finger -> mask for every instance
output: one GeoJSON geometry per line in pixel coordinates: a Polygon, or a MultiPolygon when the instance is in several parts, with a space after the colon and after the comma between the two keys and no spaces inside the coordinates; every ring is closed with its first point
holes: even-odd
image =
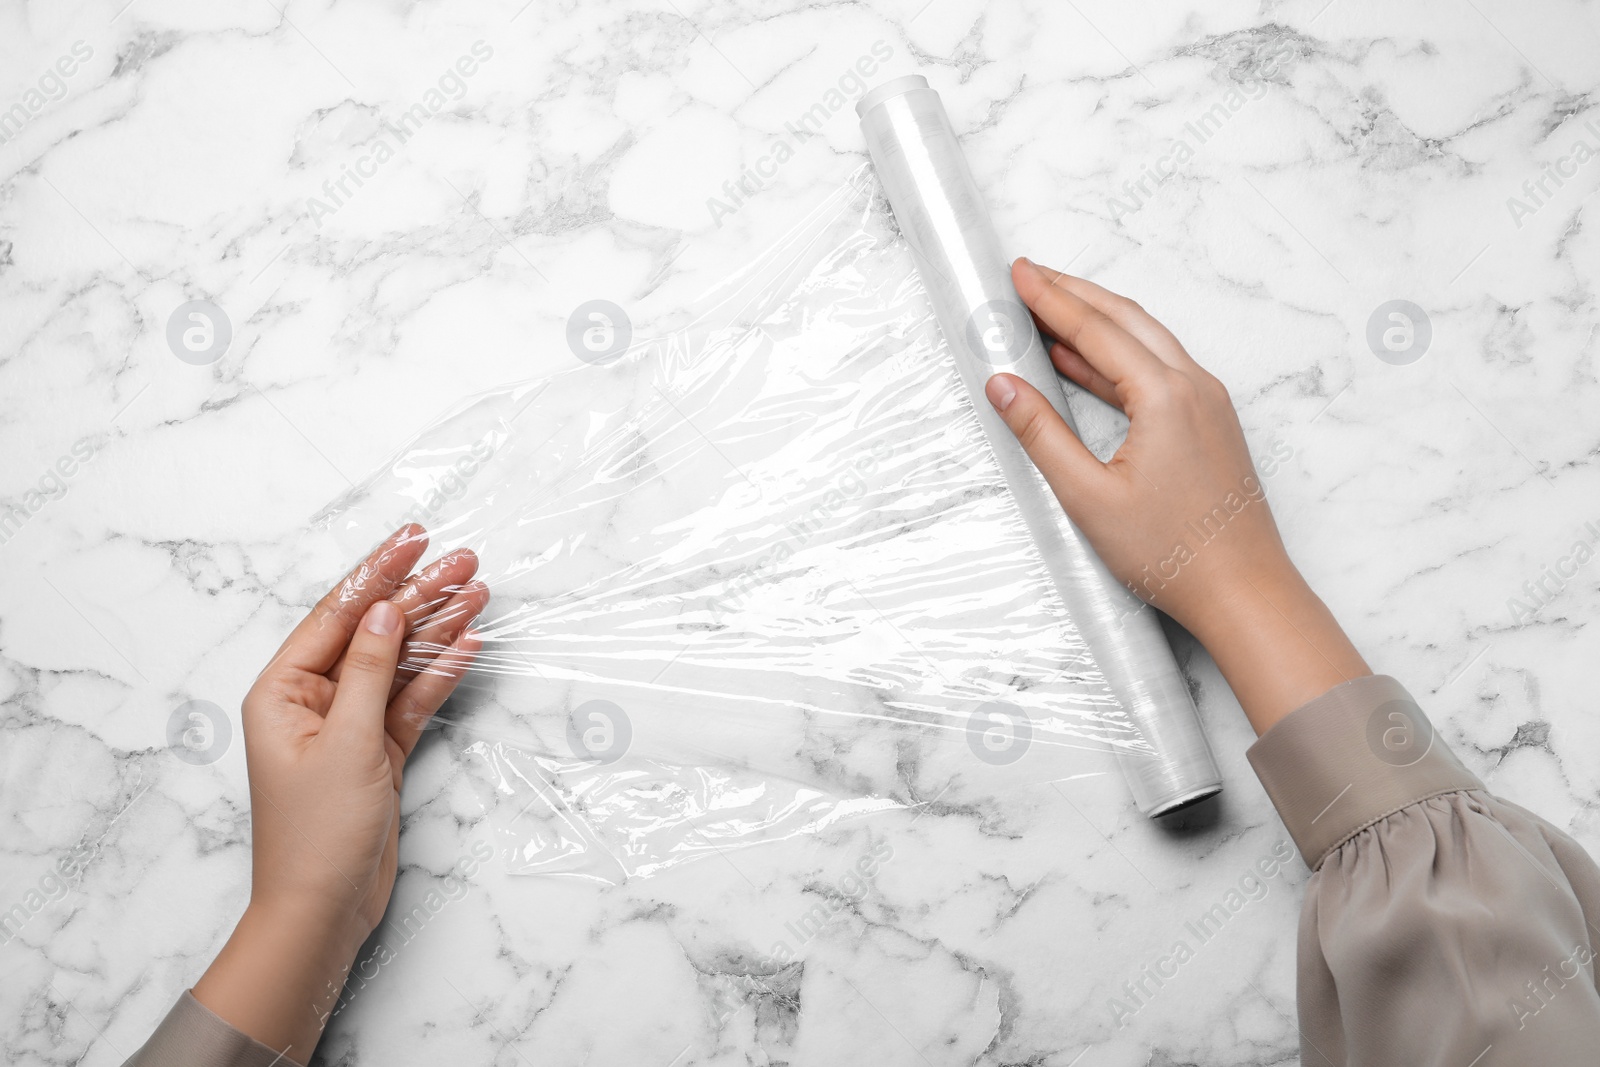
{"type": "MultiPolygon", "coordinates": [[[[478,559],[472,551],[464,548],[446,554],[409,578],[388,598],[398,605],[407,617],[408,632],[412,641],[422,639],[424,630],[431,616],[439,611],[472,577],[478,566],[478,559]]],[[[330,678],[337,681],[343,666],[343,654],[328,672],[330,678]]],[[[402,670],[406,662],[402,655],[402,670]]]]}
{"type": "Polygon", "coordinates": [[[1051,284],[1077,296],[1105,315],[1164,362],[1176,368],[1194,364],[1194,360],[1170,331],[1132,299],[1109,290],[1089,280],[1055,271],[1042,265],[1034,264],[1051,284]]]}
{"type": "Polygon", "coordinates": [[[1119,410],[1123,410],[1122,401],[1117,397],[1115,385],[1089,363],[1080,353],[1056,340],[1051,347],[1050,356],[1055,367],[1073,382],[1084,388],[1101,400],[1119,410]]]}
{"type": "Polygon", "coordinates": [[[424,728],[454,690],[475,659],[484,642],[476,632],[469,629],[459,634],[447,649],[443,650],[431,661],[426,670],[415,677],[389,705],[385,728],[407,758],[413,750],[424,728]]]}
{"type": "Polygon", "coordinates": [[[1022,379],[1009,374],[996,374],[987,381],[986,395],[1070,514],[1074,508],[1067,502],[1093,498],[1102,479],[1108,476],[1106,468],[1077,437],[1043,395],[1022,379]]]}
{"type": "Polygon", "coordinates": [[[366,738],[381,738],[390,691],[405,633],[405,617],[396,604],[384,598],[373,604],[363,616],[350,642],[340,680],[327,716],[328,729],[336,734],[366,738]]]}
{"type": "Polygon", "coordinates": [[[1066,289],[1050,284],[1040,269],[1024,258],[1013,264],[1012,276],[1019,295],[1045,325],[1050,335],[1074,349],[1118,388],[1126,405],[1129,390],[1135,392],[1152,381],[1154,377],[1170,368],[1105,314],[1066,289]]]}
{"type": "Polygon", "coordinates": [[[482,612],[490,597],[488,585],[475,581],[453,590],[447,601],[439,606],[422,619],[411,624],[409,637],[402,647],[400,662],[390,694],[392,699],[419,674],[429,669],[431,662],[451,645],[459,634],[482,612]]]}
{"type": "Polygon", "coordinates": [[[414,523],[397,530],[331,590],[293,630],[263,673],[285,667],[291,667],[317,674],[326,674],[340,658],[349,644],[359,622],[372,604],[391,595],[425,551],[428,539],[425,529],[414,523]]]}

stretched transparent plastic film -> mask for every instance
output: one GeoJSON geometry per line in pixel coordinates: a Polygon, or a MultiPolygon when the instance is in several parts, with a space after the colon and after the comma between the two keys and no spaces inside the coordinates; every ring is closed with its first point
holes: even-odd
{"type": "Polygon", "coordinates": [[[741,273],[701,299],[681,327],[638,341],[620,357],[483,395],[421,433],[384,469],[319,516],[353,556],[408,520],[428,527],[436,550],[463,545],[476,550],[493,598],[476,626],[487,643],[460,691],[439,716],[451,753],[469,767],[515,870],[616,880],[647,875],[680,860],[820,829],[843,819],[916,803],[907,781],[994,779],[993,788],[1115,771],[1112,752],[1135,761],[1154,756],[1097,669],[1061,600],[978,421],[914,265],[867,168],[741,273]]]}

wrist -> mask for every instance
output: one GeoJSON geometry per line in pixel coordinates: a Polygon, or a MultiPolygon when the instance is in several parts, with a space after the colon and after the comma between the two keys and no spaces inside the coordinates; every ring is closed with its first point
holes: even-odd
{"type": "Polygon", "coordinates": [[[253,891],[239,925],[272,931],[274,936],[291,949],[312,953],[325,960],[352,960],[371,932],[357,917],[356,909],[335,898],[280,892],[253,891]]]}
{"type": "Polygon", "coordinates": [[[1217,663],[1259,735],[1294,710],[1345,681],[1373,673],[1327,607],[1288,560],[1281,566],[1246,574],[1191,630],[1217,663]]]}
{"type": "Polygon", "coordinates": [[[1206,610],[1195,613],[1193,626],[1185,620],[1185,626],[1209,650],[1213,644],[1225,644],[1262,632],[1265,628],[1287,625],[1284,618],[1304,613],[1313,601],[1320,605],[1320,600],[1291,561],[1285,559],[1280,563],[1236,570],[1228,583],[1226,591],[1211,598],[1206,610]]]}
{"type": "Polygon", "coordinates": [[[338,908],[319,901],[254,894],[221,952],[192,990],[196,999],[220,1018],[251,1038],[282,1053],[286,1062],[307,1063],[337,1000],[364,937],[357,925],[338,908]]]}

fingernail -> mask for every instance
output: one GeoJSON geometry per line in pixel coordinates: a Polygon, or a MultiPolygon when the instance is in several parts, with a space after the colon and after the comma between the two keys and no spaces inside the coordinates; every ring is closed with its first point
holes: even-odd
{"type": "Polygon", "coordinates": [[[1004,413],[1015,398],[1017,391],[1007,376],[1001,375],[994,375],[989,381],[987,392],[992,403],[998,411],[1004,413]]]}
{"type": "Polygon", "coordinates": [[[1027,257],[1019,257],[1019,261],[1030,271],[1036,273],[1041,273],[1037,264],[1027,257]]]}
{"type": "Polygon", "coordinates": [[[398,630],[402,617],[400,609],[392,601],[382,600],[373,605],[365,615],[364,626],[371,633],[382,636],[390,635],[398,630]]]}

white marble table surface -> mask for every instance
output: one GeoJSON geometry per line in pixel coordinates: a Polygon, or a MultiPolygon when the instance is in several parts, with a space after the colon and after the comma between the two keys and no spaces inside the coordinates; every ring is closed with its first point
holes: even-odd
{"type": "MultiPolygon", "coordinates": [[[[571,311],[592,298],[658,314],[731,274],[864,162],[848,72],[876,47],[882,74],[921,73],[942,93],[1008,246],[1136,296],[1229,384],[1255,449],[1283,458],[1267,487],[1294,556],[1377,668],[1407,682],[1465,762],[1493,786],[1600,849],[1600,719],[1593,715],[1600,563],[1575,547],[1600,541],[1597,331],[1600,25],[1592,3],[1321,0],[1233,4],[916,0],[896,4],[197,2],[95,0],[0,7],[0,833],[0,1041],[11,1064],[118,1064],[220,946],[248,888],[247,790],[236,708],[255,671],[341,561],[307,548],[310,517],[457,400],[501,384],[577,365],[564,337],[571,311]],[[168,719],[190,699],[226,708],[235,731],[210,763],[184,762],[168,744],[168,719]],[[222,308],[232,333],[214,362],[181,361],[167,339],[174,312],[194,299],[222,308]],[[1398,299],[1427,319],[1427,349],[1373,347],[1398,299]],[[416,132],[379,161],[373,148],[415,104],[416,132]]],[[[1250,731],[1208,657],[1178,642],[1230,785],[1218,806],[1165,828],[1136,816],[1113,775],[988,799],[907,780],[898,812],[617,886],[510,875],[492,860],[336,1017],[319,1055],[325,1063],[754,1064],[1277,1064],[1297,1061],[1292,940],[1304,870],[1291,865],[1127,1019],[1108,1000],[1286,837],[1244,761],[1250,731]],[[822,901],[831,917],[794,965],[767,974],[752,963],[771,933],[822,901]],[[843,871],[882,840],[895,852],[862,898],[840,898],[843,871]]],[[[424,817],[453,765],[442,743],[413,768],[397,904],[419,901],[478,837],[470,818],[424,817]]]]}

